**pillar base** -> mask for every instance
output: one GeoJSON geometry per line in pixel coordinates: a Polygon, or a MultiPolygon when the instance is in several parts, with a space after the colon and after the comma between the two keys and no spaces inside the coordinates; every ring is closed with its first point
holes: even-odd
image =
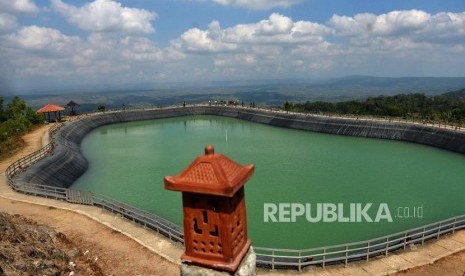
{"type": "Polygon", "coordinates": [[[190,263],[183,262],[180,268],[180,272],[181,276],[228,276],[232,275],[237,276],[252,276],[256,274],[256,256],[251,246],[248,251],[244,257],[235,273],[231,273],[224,271],[215,270],[213,269],[200,266],[190,263]]]}

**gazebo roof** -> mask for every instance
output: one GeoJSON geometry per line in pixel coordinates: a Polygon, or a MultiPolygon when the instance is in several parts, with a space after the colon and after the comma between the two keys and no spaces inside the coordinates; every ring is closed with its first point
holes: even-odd
{"type": "Polygon", "coordinates": [[[66,109],[62,107],[57,105],[52,104],[48,104],[36,111],[39,113],[44,113],[53,112],[62,111],[66,109]]]}
{"type": "Polygon", "coordinates": [[[66,104],[66,106],[75,107],[75,106],[79,106],[79,104],[78,104],[72,100],[66,104]]]}
{"type": "Polygon", "coordinates": [[[254,172],[254,165],[250,165],[242,166],[222,154],[215,154],[213,146],[209,145],[205,148],[205,155],[199,156],[182,172],[177,176],[169,176],[165,177],[164,181],[166,189],[185,192],[198,193],[231,197],[244,185],[254,172]]]}

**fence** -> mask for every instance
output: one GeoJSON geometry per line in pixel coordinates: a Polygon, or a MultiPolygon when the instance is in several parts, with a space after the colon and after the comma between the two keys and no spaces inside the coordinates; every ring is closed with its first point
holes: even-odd
{"type": "MultiPolygon", "coordinates": [[[[254,247],[257,258],[257,266],[266,267],[273,269],[280,268],[291,268],[300,270],[306,266],[317,265],[324,267],[331,264],[346,264],[351,261],[366,260],[381,255],[386,255],[392,251],[403,249],[412,244],[422,244],[427,240],[439,237],[465,228],[465,214],[413,229],[369,240],[352,243],[301,250],[282,249],[261,247],[254,247]]],[[[57,124],[49,130],[51,142],[41,149],[22,158],[11,164],[5,172],[9,184],[15,191],[33,195],[62,200],[74,203],[92,205],[105,209],[159,233],[176,242],[184,244],[183,228],[165,219],[140,209],[107,197],[88,192],[36,184],[19,184],[14,181],[14,175],[24,170],[41,159],[52,154],[55,146],[53,135],[63,125],[57,124]]]]}
{"type": "Polygon", "coordinates": [[[53,154],[53,150],[55,147],[55,143],[53,140],[54,134],[64,125],[60,123],[61,124],[56,124],[49,129],[49,137],[52,141],[37,151],[25,156],[11,164],[6,170],[6,175],[10,184],[11,178],[17,173],[24,170],[28,167],[32,165],[43,158],[53,154]]]}
{"type": "Polygon", "coordinates": [[[368,260],[373,257],[381,255],[386,255],[390,252],[400,249],[404,249],[411,244],[422,244],[427,240],[434,238],[438,238],[443,235],[453,233],[458,230],[465,228],[465,215],[462,215],[413,229],[369,240],[359,242],[330,246],[301,250],[280,249],[260,247],[254,247],[257,257],[257,265],[272,268],[296,268],[299,270],[306,266],[313,265],[319,265],[323,267],[330,264],[346,264],[351,261],[368,260]]]}
{"type": "MultiPolygon", "coordinates": [[[[316,111],[305,111],[301,112],[289,111],[284,111],[281,107],[265,106],[256,105],[255,107],[238,105],[236,106],[232,106],[224,104],[201,102],[203,103],[189,104],[185,106],[190,107],[198,107],[202,106],[205,107],[210,106],[246,110],[252,109],[277,114],[284,114],[299,115],[319,117],[335,118],[357,120],[364,121],[398,123],[421,125],[444,129],[448,129],[463,132],[465,131],[465,126],[459,123],[443,122],[440,121],[426,120],[419,118],[396,117],[369,115],[342,114],[316,111]]],[[[181,108],[182,104],[167,106],[155,105],[139,105],[135,106],[129,105],[122,108],[115,108],[106,110],[105,112],[112,112],[133,111],[177,108],[181,108]]],[[[100,113],[87,113],[79,116],[88,116],[100,113]]],[[[73,118],[80,118],[78,116],[73,118]]]]}
{"type": "Polygon", "coordinates": [[[442,122],[440,121],[426,120],[419,118],[397,117],[384,116],[368,115],[362,115],[346,114],[312,111],[294,112],[296,111],[285,111],[280,108],[266,107],[257,107],[256,109],[275,113],[297,115],[313,116],[320,117],[335,118],[356,120],[365,121],[397,123],[413,124],[420,125],[431,126],[431,127],[447,129],[458,131],[465,131],[465,126],[459,123],[442,122]]]}

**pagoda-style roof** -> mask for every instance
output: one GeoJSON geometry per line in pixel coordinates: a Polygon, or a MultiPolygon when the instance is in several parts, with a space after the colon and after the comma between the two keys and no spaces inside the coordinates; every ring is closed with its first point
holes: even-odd
{"type": "Polygon", "coordinates": [[[250,165],[242,166],[222,154],[215,154],[213,146],[210,145],[205,147],[205,155],[199,156],[183,171],[177,176],[168,176],[164,178],[165,188],[171,190],[186,192],[232,197],[247,181],[252,175],[254,171],[254,165],[250,165]]]}
{"type": "Polygon", "coordinates": [[[48,104],[37,110],[38,113],[42,113],[55,112],[62,111],[66,109],[62,107],[57,105],[52,104],[48,104]]]}
{"type": "Polygon", "coordinates": [[[78,104],[72,100],[65,105],[71,107],[79,106],[79,104],[78,104]]]}

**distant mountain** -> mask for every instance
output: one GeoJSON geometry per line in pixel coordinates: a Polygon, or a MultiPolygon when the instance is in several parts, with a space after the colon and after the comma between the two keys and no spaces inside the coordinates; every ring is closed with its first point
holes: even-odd
{"type": "Polygon", "coordinates": [[[464,87],[465,81],[465,77],[409,77],[391,78],[369,77],[365,76],[365,77],[356,76],[352,78],[354,82],[360,81],[360,82],[369,84],[373,85],[395,87],[399,89],[405,90],[409,90],[412,92],[418,92],[418,90],[424,90],[426,94],[435,94],[442,93],[445,91],[451,91],[459,89],[464,87]]]}
{"type": "MultiPolygon", "coordinates": [[[[71,100],[81,104],[80,111],[95,111],[97,105],[102,103],[108,108],[120,108],[123,104],[126,106],[151,105],[155,106],[162,105],[178,104],[184,101],[191,103],[234,99],[242,101],[246,104],[253,102],[257,104],[276,105],[280,106],[286,101],[295,102],[318,101],[338,102],[356,99],[364,99],[368,97],[385,96],[390,96],[398,94],[421,93],[431,96],[451,92],[451,96],[458,93],[457,97],[464,95],[456,92],[465,87],[465,77],[403,77],[399,78],[387,77],[361,76],[356,75],[339,78],[321,80],[311,79],[255,80],[231,81],[222,81],[190,84],[184,83],[164,85],[144,84],[122,87],[118,90],[105,90],[100,87],[95,90],[88,89],[79,91],[58,94],[51,92],[46,95],[20,95],[26,102],[34,108],[38,108],[48,103],[64,105],[71,100]]],[[[9,102],[12,96],[5,96],[5,102],[9,102]]]]}
{"type": "Polygon", "coordinates": [[[313,96],[320,95],[322,100],[331,101],[342,101],[357,98],[361,99],[372,96],[381,96],[379,95],[389,96],[398,94],[421,93],[428,95],[438,95],[445,92],[454,91],[465,87],[465,77],[403,77],[397,78],[365,76],[349,76],[342,78],[329,80],[307,86],[307,92],[311,92],[313,96]]]}

